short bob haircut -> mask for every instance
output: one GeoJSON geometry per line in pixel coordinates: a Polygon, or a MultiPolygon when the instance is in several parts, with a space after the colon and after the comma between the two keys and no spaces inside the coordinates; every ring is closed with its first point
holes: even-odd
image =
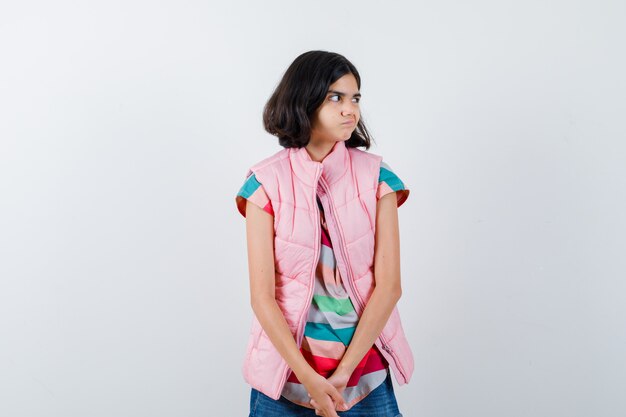
{"type": "MultiPolygon", "coordinates": [[[[279,144],[286,148],[300,148],[305,146],[309,143],[311,130],[311,118],[319,107],[323,104],[331,84],[349,72],[355,76],[359,90],[361,86],[360,76],[354,65],[341,54],[318,50],[314,50],[300,54],[287,69],[278,85],[263,109],[263,123],[266,131],[279,138],[279,144]]],[[[350,138],[345,143],[346,147],[364,147],[369,150],[372,139],[361,117],[350,138]]]]}

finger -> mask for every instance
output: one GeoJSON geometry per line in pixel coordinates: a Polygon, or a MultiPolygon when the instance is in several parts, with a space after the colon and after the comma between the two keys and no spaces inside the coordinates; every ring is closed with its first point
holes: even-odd
{"type": "Polygon", "coordinates": [[[316,415],[322,415],[321,412],[321,408],[318,404],[314,399],[312,399],[308,402],[315,408],[316,415]]]}
{"type": "Polygon", "coordinates": [[[334,390],[330,392],[330,395],[332,399],[336,406],[342,409],[348,408],[343,397],[338,391],[334,390]]]}
{"type": "Polygon", "coordinates": [[[321,416],[328,417],[339,417],[335,409],[333,404],[329,405],[320,409],[316,409],[316,412],[319,412],[321,416]]]}
{"type": "Polygon", "coordinates": [[[339,417],[335,410],[335,406],[330,395],[325,398],[324,404],[320,404],[312,399],[311,403],[316,409],[316,414],[321,415],[325,417],[339,417]]]}
{"type": "Polygon", "coordinates": [[[348,408],[348,406],[343,397],[342,395],[341,398],[341,399],[337,401],[338,400],[333,399],[333,401],[335,405],[336,410],[342,411],[346,411],[348,408]]]}
{"type": "Polygon", "coordinates": [[[345,401],[343,404],[338,404],[337,406],[337,410],[342,411],[346,411],[348,408],[346,403],[345,405],[345,401]]]}

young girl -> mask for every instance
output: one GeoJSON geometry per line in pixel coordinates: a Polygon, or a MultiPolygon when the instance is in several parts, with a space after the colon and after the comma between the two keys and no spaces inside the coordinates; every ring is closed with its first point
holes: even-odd
{"type": "Polygon", "coordinates": [[[356,148],[369,149],[371,138],[360,116],[360,76],[354,65],[340,54],[323,51],[309,51],[298,56],[287,70],[265,107],[263,117],[265,129],[277,137],[283,149],[251,167],[236,198],[238,210],[246,219],[247,247],[253,321],[243,367],[244,378],[252,386],[249,417],[302,416],[401,417],[394,393],[390,368],[399,386],[409,382],[413,369],[413,355],[404,334],[396,304],[401,295],[398,208],[408,198],[409,190],[380,156],[356,148]]]}

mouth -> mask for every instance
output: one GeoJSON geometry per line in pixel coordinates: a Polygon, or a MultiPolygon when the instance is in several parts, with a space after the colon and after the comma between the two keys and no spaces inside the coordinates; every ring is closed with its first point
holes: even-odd
{"type": "Polygon", "coordinates": [[[351,126],[355,125],[355,121],[353,120],[348,120],[350,121],[343,122],[342,125],[345,126],[351,126]]]}

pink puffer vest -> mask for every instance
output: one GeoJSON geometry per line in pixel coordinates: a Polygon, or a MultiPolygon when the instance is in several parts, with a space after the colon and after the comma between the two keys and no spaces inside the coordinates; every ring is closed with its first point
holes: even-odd
{"type": "MultiPolygon", "coordinates": [[[[378,179],[382,157],[356,148],[348,148],[339,140],[322,162],[313,161],[305,148],[286,148],[252,166],[247,175],[254,173],[269,197],[274,211],[275,295],[278,304],[298,345],[301,346],[308,311],[313,295],[313,286],[320,249],[320,216],[315,193],[319,193],[333,245],[339,271],[357,314],[361,316],[375,286],[373,270],[378,179]]],[[[275,348],[254,315],[242,370],[245,382],[273,399],[278,399],[291,370],[275,348]]],[[[398,311],[395,307],[389,319],[375,344],[388,362],[399,386],[409,382],[414,368],[413,356],[402,327],[398,311]]],[[[237,197],[237,207],[245,218],[245,201],[237,197]]]]}

